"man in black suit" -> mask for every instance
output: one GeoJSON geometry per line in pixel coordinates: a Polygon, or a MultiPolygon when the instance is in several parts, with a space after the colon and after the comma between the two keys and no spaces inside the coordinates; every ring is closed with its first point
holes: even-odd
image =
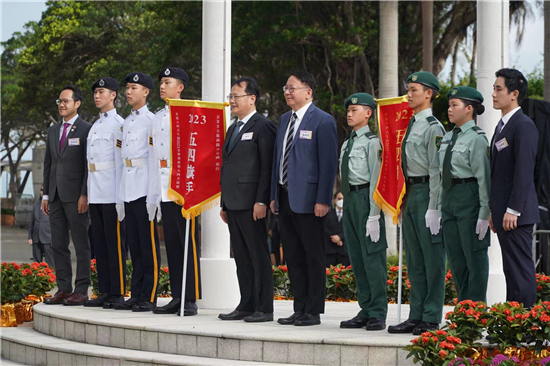
{"type": "Polygon", "coordinates": [[[29,244],[33,246],[33,257],[35,262],[42,262],[42,258],[45,257],[45,260],[49,267],[54,267],[53,252],[51,246],[51,227],[49,217],[44,214],[41,209],[43,193],[43,187],[40,188],[40,200],[33,205],[33,212],[29,228],[28,240],[29,244]]]}
{"type": "Polygon", "coordinates": [[[242,320],[249,322],[273,321],[273,278],[267,238],[266,214],[269,201],[273,148],[276,133],[274,123],[257,113],[255,107],[260,95],[260,89],[256,81],[250,77],[243,77],[233,82],[229,99],[232,112],[239,119],[228,130],[223,147],[221,177],[221,209],[220,213],[222,220],[228,224],[233,252],[237,267],[237,273],[241,297],[240,303],[232,313],[218,315],[221,320],[242,320]]]}
{"type": "Polygon", "coordinates": [[[342,192],[337,192],[334,196],[333,200],[335,207],[330,209],[326,216],[325,225],[325,249],[326,267],[334,266],[341,264],[346,267],[350,265],[350,261],[344,246],[344,236],[342,220],[343,214],[343,200],[344,198],[342,192]]]}
{"type": "Polygon", "coordinates": [[[45,304],[82,305],[88,298],[88,288],[90,284],[90,246],[87,232],[89,223],[87,193],[87,177],[88,173],[86,155],[87,137],[92,125],[79,117],[78,110],[82,101],[82,93],[80,89],[71,85],[66,85],[63,89],[57,101],[60,116],[63,118],[63,123],[54,125],[49,128],[44,161],[44,170],[42,211],[50,217],[53,250],[59,291],[53,297],[46,299],[45,304]],[[77,257],[77,264],[74,293],[72,283],[72,277],[71,254],[69,248],[69,230],[70,230],[77,257]]]}
{"type": "Polygon", "coordinates": [[[536,287],[535,270],[531,252],[533,227],[539,220],[538,205],[534,182],[535,159],[537,152],[538,132],[532,120],[524,114],[519,106],[526,94],[528,83],[522,73],[514,69],[502,69],[497,72],[492,95],[494,108],[502,111],[502,117],[497,126],[490,147],[491,166],[490,225],[492,230],[497,233],[502,250],[504,273],[506,278],[507,296],[506,300],[523,303],[525,307],[531,308],[536,299],[536,287]]]}

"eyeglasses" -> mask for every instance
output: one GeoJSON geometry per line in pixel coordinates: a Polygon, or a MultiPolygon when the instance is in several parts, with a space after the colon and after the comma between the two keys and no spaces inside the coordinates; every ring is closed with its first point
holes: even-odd
{"type": "Polygon", "coordinates": [[[227,94],[227,99],[229,100],[233,99],[238,100],[236,99],[241,98],[243,97],[252,95],[253,94],[237,95],[229,94],[228,96],[227,94]]]}
{"type": "Polygon", "coordinates": [[[57,99],[56,102],[57,105],[64,104],[62,105],[67,105],[71,100],[72,102],[72,99],[57,99]]]}
{"type": "Polygon", "coordinates": [[[284,86],[282,89],[284,93],[287,91],[291,94],[296,90],[301,89],[310,89],[310,87],[290,87],[284,86]]]}

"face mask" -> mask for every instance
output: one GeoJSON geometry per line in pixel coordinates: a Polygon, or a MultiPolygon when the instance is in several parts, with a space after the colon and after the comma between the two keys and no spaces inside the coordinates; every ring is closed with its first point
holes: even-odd
{"type": "Polygon", "coordinates": [[[338,208],[342,208],[343,206],[343,199],[338,200],[336,201],[336,205],[338,208]]]}

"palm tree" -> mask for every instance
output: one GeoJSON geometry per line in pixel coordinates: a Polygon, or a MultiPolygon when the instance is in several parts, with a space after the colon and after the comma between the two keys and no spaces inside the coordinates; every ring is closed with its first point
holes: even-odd
{"type": "Polygon", "coordinates": [[[426,71],[432,72],[433,66],[433,1],[422,1],[422,24],[423,40],[423,70],[426,71]]]}

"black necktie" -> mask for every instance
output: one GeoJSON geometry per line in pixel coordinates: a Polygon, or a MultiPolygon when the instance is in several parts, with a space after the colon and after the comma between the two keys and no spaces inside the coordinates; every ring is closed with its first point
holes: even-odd
{"type": "Polygon", "coordinates": [[[401,161],[405,180],[409,179],[408,178],[407,173],[407,161],[406,157],[405,148],[406,141],[412,129],[413,124],[415,121],[415,116],[413,116],[410,120],[405,136],[402,142],[401,149],[401,161]]]}
{"type": "Polygon", "coordinates": [[[296,113],[293,113],[292,117],[291,117],[288,129],[288,134],[285,148],[283,161],[282,178],[283,185],[287,183],[288,179],[288,160],[290,151],[294,137],[294,128],[297,117],[296,113]]]}
{"type": "Polygon", "coordinates": [[[442,186],[445,192],[451,188],[452,184],[451,171],[451,167],[452,149],[457,139],[460,128],[455,127],[453,131],[452,139],[451,139],[450,143],[447,147],[444,158],[442,169],[443,170],[442,175],[442,186]]]}
{"type": "Polygon", "coordinates": [[[238,121],[237,125],[234,130],[231,137],[229,147],[230,151],[232,149],[237,140],[237,136],[239,135],[240,129],[244,124],[244,122],[240,121],[238,121]]]}

